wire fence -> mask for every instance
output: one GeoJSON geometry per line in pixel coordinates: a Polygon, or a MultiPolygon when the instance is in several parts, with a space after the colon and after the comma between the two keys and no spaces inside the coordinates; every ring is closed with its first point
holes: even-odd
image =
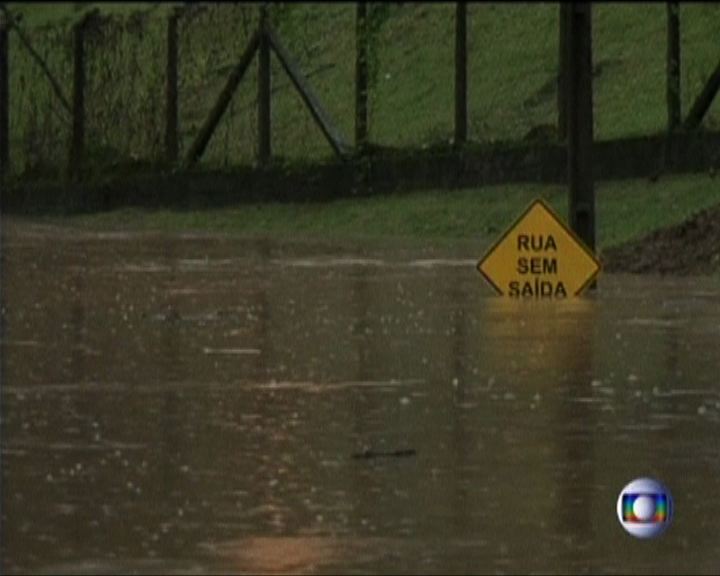
{"type": "MultiPolygon", "coordinates": [[[[130,163],[157,165],[165,158],[167,37],[169,8],[94,17],[85,34],[85,163],[100,171],[130,163]]],[[[521,5],[469,4],[467,10],[468,139],[477,142],[513,141],[536,138],[557,139],[558,6],[553,4],[521,5]]],[[[380,146],[415,149],[452,144],[454,115],[455,4],[370,4],[368,71],[369,142],[380,146]]],[[[595,134],[597,140],[663,132],[668,124],[665,103],[666,61],[666,5],[597,6],[593,13],[595,134]]],[[[73,67],[73,20],[42,26],[21,26],[23,37],[9,29],[9,68],[10,166],[13,176],[56,175],[65,170],[72,133],[73,67]],[[63,92],[65,104],[53,88],[46,72],[25,44],[29,43],[63,92]]],[[[259,4],[202,4],[185,6],[178,16],[178,149],[182,159],[207,117],[234,66],[259,24],[259,4]]],[[[271,4],[269,18],[330,118],[348,141],[353,142],[355,108],[356,5],[271,4]]],[[[334,154],[276,57],[271,59],[272,155],[277,160],[314,162],[330,159],[334,154]]],[[[201,158],[202,167],[224,167],[254,164],[258,154],[258,63],[254,58],[201,158]]],[[[683,27],[681,80],[683,114],[688,109],[720,58],[720,6],[683,5],[680,10],[683,27]]],[[[720,105],[715,101],[703,122],[705,128],[720,128],[720,105]]]]}
{"type": "MultiPolygon", "coordinates": [[[[51,85],[17,34],[9,34],[9,71],[10,165],[17,173],[30,175],[51,172],[59,166],[58,160],[67,153],[71,124],[71,112],[63,106],[53,91],[51,85]]],[[[63,87],[72,86],[72,46],[69,26],[54,25],[25,30],[28,41],[37,49],[40,56],[63,87]]]]}
{"type": "Polygon", "coordinates": [[[156,40],[163,37],[165,30],[164,22],[145,13],[138,13],[124,19],[102,18],[89,27],[86,37],[86,138],[91,145],[87,147],[87,155],[90,165],[104,165],[122,158],[154,160],[161,157],[163,139],[165,54],[163,45],[156,40]]]}

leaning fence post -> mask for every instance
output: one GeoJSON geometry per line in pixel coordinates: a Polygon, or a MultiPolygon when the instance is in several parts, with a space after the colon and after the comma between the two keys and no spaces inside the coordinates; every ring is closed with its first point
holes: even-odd
{"type": "Polygon", "coordinates": [[[230,73],[222,90],[195,138],[188,149],[182,166],[187,169],[193,166],[203,154],[237,87],[251,63],[259,44],[260,33],[256,29],[239,60],[230,73]]]}
{"type": "Polygon", "coordinates": [[[455,135],[454,142],[456,146],[461,146],[466,142],[467,136],[467,44],[466,24],[467,7],[465,2],[461,1],[456,3],[455,66],[455,135]]]}
{"type": "Polygon", "coordinates": [[[667,54],[666,71],[667,75],[666,88],[667,109],[668,117],[668,132],[673,133],[680,127],[681,121],[680,66],[680,39],[679,6],[679,2],[667,2],[667,54]]]}
{"type": "Polygon", "coordinates": [[[355,35],[356,47],[355,80],[355,145],[357,150],[361,151],[367,146],[368,128],[368,32],[367,4],[361,1],[356,4],[356,31],[355,35]]]}
{"type": "Polygon", "coordinates": [[[178,157],[178,112],[178,24],[179,14],[177,10],[173,10],[168,18],[167,27],[167,51],[166,84],[165,149],[166,161],[170,164],[174,164],[178,157]]]}
{"type": "Polygon", "coordinates": [[[339,131],[332,123],[329,116],[320,103],[317,97],[311,89],[306,79],[302,74],[299,67],[282,43],[273,28],[271,23],[267,21],[265,33],[269,43],[279,61],[307,107],[315,121],[322,131],[331,146],[338,156],[345,157],[350,151],[350,146],[344,139],[339,131]]]}
{"type": "Polygon", "coordinates": [[[72,32],[73,40],[73,82],[72,105],[72,132],[70,148],[68,172],[71,180],[75,180],[80,177],[84,156],[85,124],[85,52],[84,39],[86,27],[92,15],[88,14],[73,26],[72,32]]]}
{"type": "Polygon", "coordinates": [[[270,160],[271,154],[271,82],[270,49],[266,31],[267,27],[267,6],[263,5],[260,9],[258,67],[258,160],[260,165],[265,165],[270,160]]]}
{"type": "Polygon", "coordinates": [[[0,179],[4,179],[9,170],[9,88],[8,45],[8,24],[4,16],[0,14],[0,179]]]}
{"type": "Polygon", "coordinates": [[[720,61],[708,79],[705,85],[691,107],[685,120],[683,127],[687,130],[693,130],[698,128],[703,118],[709,109],[716,95],[720,89],[720,61]]]}

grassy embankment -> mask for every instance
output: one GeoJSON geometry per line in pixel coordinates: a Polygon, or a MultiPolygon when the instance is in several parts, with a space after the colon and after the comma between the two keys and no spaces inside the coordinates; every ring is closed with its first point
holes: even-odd
{"type": "MultiPolygon", "coordinates": [[[[125,209],[95,214],[66,217],[46,217],[42,221],[92,230],[141,230],[218,232],[248,236],[299,237],[333,239],[380,239],[390,237],[414,239],[435,244],[449,244],[458,240],[472,240],[480,245],[489,243],[511,222],[533,198],[542,197],[548,200],[564,218],[567,213],[567,193],[563,186],[511,185],[474,190],[421,192],[357,199],[344,199],[326,203],[274,203],[252,204],[229,208],[192,211],[125,209]]],[[[702,175],[665,178],[654,184],[645,180],[599,183],[597,189],[598,243],[601,249],[641,236],[654,229],[679,223],[697,211],[720,202],[720,190],[717,179],[702,175]]]]}
{"type": "MultiPolygon", "coordinates": [[[[325,204],[266,204],[200,212],[123,210],[62,220],[78,226],[176,230],[181,229],[214,230],[245,234],[372,237],[399,236],[444,239],[494,237],[535,195],[545,196],[565,215],[565,193],[562,187],[513,185],[477,190],[424,192],[380,198],[341,200],[325,204]]],[[[555,5],[474,5],[469,8],[469,75],[470,137],[479,141],[522,139],[533,126],[554,124],[557,41],[555,5]]],[[[382,145],[424,147],[448,140],[452,133],[453,5],[387,5],[377,39],[377,71],[371,93],[371,139],[382,145]]],[[[664,67],[665,33],[665,5],[596,5],[594,19],[596,138],[603,139],[662,131],[666,120],[664,67]]],[[[346,135],[352,135],[353,5],[290,5],[277,12],[276,26],[309,75],[319,96],[346,135]]],[[[654,184],[643,181],[598,183],[598,235],[601,248],[614,245],[653,229],[677,223],[695,211],[719,201],[716,180],[703,176],[665,178],[654,184]]],[[[203,34],[202,21],[195,24],[192,55],[181,51],[181,77],[186,78],[181,101],[182,148],[186,148],[224,80],[225,43],[235,49],[245,44],[241,34],[223,36],[222,30],[208,28],[203,34]],[[216,49],[215,58],[203,57],[216,49]]],[[[274,66],[274,151],[282,158],[298,162],[323,160],[332,154],[275,61],[274,66]]],[[[715,40],[720,32],[720,12],[716,6],[682,5],[682,107],[686,111],[720,56],[715,40]]],[[[255,141],[255,70],[251,70],[207,151],[206,166],[253,162],[255,141]]],[[[76,13],[74,6],[22,6],[27,27],[61,21],[76,13]]],[[[103,134],[104,143],[142,146],[140,140],[124,139],[111,130],[103,134]]],[[[101,9],[123,15],[149,5],[101,5],[101,9]]],[[[715,101],[704,124],[710,127],[720,127],[720,103],[715,101]]],[[[128,129],[120,122],[114,129],[128,129]]]]}

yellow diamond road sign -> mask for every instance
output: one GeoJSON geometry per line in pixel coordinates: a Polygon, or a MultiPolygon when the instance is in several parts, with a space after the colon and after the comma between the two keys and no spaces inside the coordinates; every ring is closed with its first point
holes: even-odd
{"type": "Polygon", "coordinates": [[[562,298],[578,295],[595,279],[600,271],[600,263],[591,251],[565,224],[543,200],[537,198],[477,264],[478,269],[500,294],[514,298],[530,298],[543,299],[562,298]]]}

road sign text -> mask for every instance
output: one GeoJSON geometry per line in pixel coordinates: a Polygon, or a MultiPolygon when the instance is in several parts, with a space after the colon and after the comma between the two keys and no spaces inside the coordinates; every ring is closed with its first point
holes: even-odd
{"type": "Polygon", "coordinates": [[[589,285],[599,272],[601,266],[594,255],[573,233],[545,202],[536,199],[488,252],[478,264],[478,269],[500,294],[516,299],[560,299],[578,295],[589,285]]]}

